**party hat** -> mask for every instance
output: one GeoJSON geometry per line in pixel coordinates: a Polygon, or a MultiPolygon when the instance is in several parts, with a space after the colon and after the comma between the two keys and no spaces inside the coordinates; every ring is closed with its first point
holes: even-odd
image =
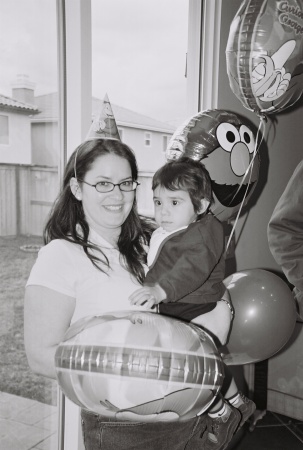
{"type": "Polygon", "coordinates": [[[107,93],[104,98],[102,106],[100,111],[95,116],[86,138],[86,140],[98,139],[102,138],[105,139],[110,139],[121,140],[116,123],[112,108],[107,93]]]}

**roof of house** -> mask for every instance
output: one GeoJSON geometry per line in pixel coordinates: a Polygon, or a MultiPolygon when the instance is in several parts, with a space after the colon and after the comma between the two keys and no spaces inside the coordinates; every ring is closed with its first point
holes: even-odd
{"type": "Polygon", "coordinates": [[[1,108],[18,110],[24,112],[22,111],[27,111],[36,114],[40,111],[39,110],[37,106],[19,101],[7,96],[0,94],[0,106],[1,108]]]}
{"type": "MultiPolygon", "coordinates": [[[[174,133],[175,129],[171,124],[165,123],[141,114],[115,104],[111,103],[114,115],[118,126],[122,126],[138,128],[152,130],[169,133],[174,133]]],[[[102,106],[103,101],[97,98],[93,97],[92,100],[92,112],[93,117],[99,111],[102,106]]]]}
{"type": "MultiPolygon", "coordinates": [[[[117,125],[122,126],[147,130],[157,131],[170,134],[174,133],[175,129],[171,124],[165,123],[117,105],[111,103],[117,125]]],[[[49,94],[41,95],[34,98],[40,112],[34,117],[33,121],[50,121],[57,120],[58,114],[58,93],[51,93],[49,94]]],[[[101,108],[103,101],[95,97],[92,97],[92,120],[95,115],[101,108]]]]}

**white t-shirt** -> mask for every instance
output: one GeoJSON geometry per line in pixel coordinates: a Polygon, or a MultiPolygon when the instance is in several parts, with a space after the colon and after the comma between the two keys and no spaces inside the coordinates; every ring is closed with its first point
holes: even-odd
{"type": "Polygon", "coordinates": [[[108,275],[97,269],[85,254],[81,246],[59,239],[52,241],[40,250],[27,282],[27,286],[32,285],[43,286],[67,295],[76,299],[76,306],[72,322],[84,317],[94,315],[100,315],[112,311],[137,310],[146,310],[145,306],[131,306],[128,300],[129,295],[141,286],[138,282],[121,264],[119,258],[119,251],[113,247],[95,232],[91,231],[90,240],[101,246],[108,259],[111,268],[107,271],[108,275]]]}

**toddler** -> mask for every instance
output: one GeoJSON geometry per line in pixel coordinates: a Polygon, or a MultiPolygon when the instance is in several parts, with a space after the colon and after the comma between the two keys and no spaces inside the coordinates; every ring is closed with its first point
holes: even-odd
{"type": "MultiPolygon", "coordinates": [[[[232,311],[228,293],[223,282],[225,275],[225,249],[223,225],[208,211],[212,198],[211,180],[207,171],[202,163],[183,157],[176,161],[169,161],[155,173],[152,184],[156,223],[159,227],[154,232],[151,239],[147,262],[149,269],[142,287],[134,292],[130,297],[130,304],[150,307],[157,305],[161,314],[194,323],[206,329],[220,345],[225,344],[228,334],[231,317],[226,317],[226,307],[221,314],[221,302],[226,302],[232,311]]],[[[208,431],[204,450],[222,450],[226,448],[233,435],[253,413],[256,407],[254,403],[239,392],[233,378],[229,376],[229,385],[224,398],[220,395],[208,411],[208,431]]],[[[225,366],[225,375],[229,372],[225,366]]]]}

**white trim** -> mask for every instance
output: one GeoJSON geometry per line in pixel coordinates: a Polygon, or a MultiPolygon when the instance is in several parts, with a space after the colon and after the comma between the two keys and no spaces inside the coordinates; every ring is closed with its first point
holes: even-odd
{"type": "Polygon", "coordinates": [[[203,0],[189,0],[188,29],[188,39],[187,62],[187,100],[186,111],[188,116],[190,117],[199,111],[200,72],[200,62],[201,40],[201,26],[202,6],[203,0]]]}
{"type": "MultiPolygon", "coordinates": [[[[59,101],[60,135],[60,142],[63,147],[62,151],[63,157],[60,166],[66,160],[78,145],[84,140],[91,125],[92,92],[91,79],[92,65],[91,48],[91,0],[57,0],[58,33],[59,47],[59,85],[60,97],[59,101]]],[[[84,450],[81,435],[80,409],[66,398],[60,409],[60,426],[58,430],[62,429],[63,434],[58,437],[59,450],[84,450]]],[[[60,171],[60,179],[62,179],[62,172],[60,171]]]]}
{"type": "Polygon", "coordinates": [[[67,398],[65,398],[65,418],[64,441],[64,450],[84,450],[84,447],[82,438],[81,419],[80,415],[81,409],[67,398]]]}
{"type": "Polygon", "coordinates": [[[201,67],[200,90],[200,100],[199,109],[201,110],[218,108],[218,90],[219,68],[220,36],[222,0],[204,0],[203,3],[202,34],[201,39],[202,44],[201,53],[201,67]]]}
{"type": "Polygon", "coordinates": [[[187,112],[189,117],[201,110],[218,108],[218,88],[219,66],[221,16],[222,0],[189,0],[188,50],[187,59],[187,112]]]}
{"type": "Polygon", "coordinates": [[[84,141],[91,124],[92,106],[91,102],[92,96],[92,52],[91,29],[91,0],[63,0],[65,4],[66,30],[66,95],[67,115],[66,119],[67,135],[67,156],[68,158],[78,145],[84,141]]]}

